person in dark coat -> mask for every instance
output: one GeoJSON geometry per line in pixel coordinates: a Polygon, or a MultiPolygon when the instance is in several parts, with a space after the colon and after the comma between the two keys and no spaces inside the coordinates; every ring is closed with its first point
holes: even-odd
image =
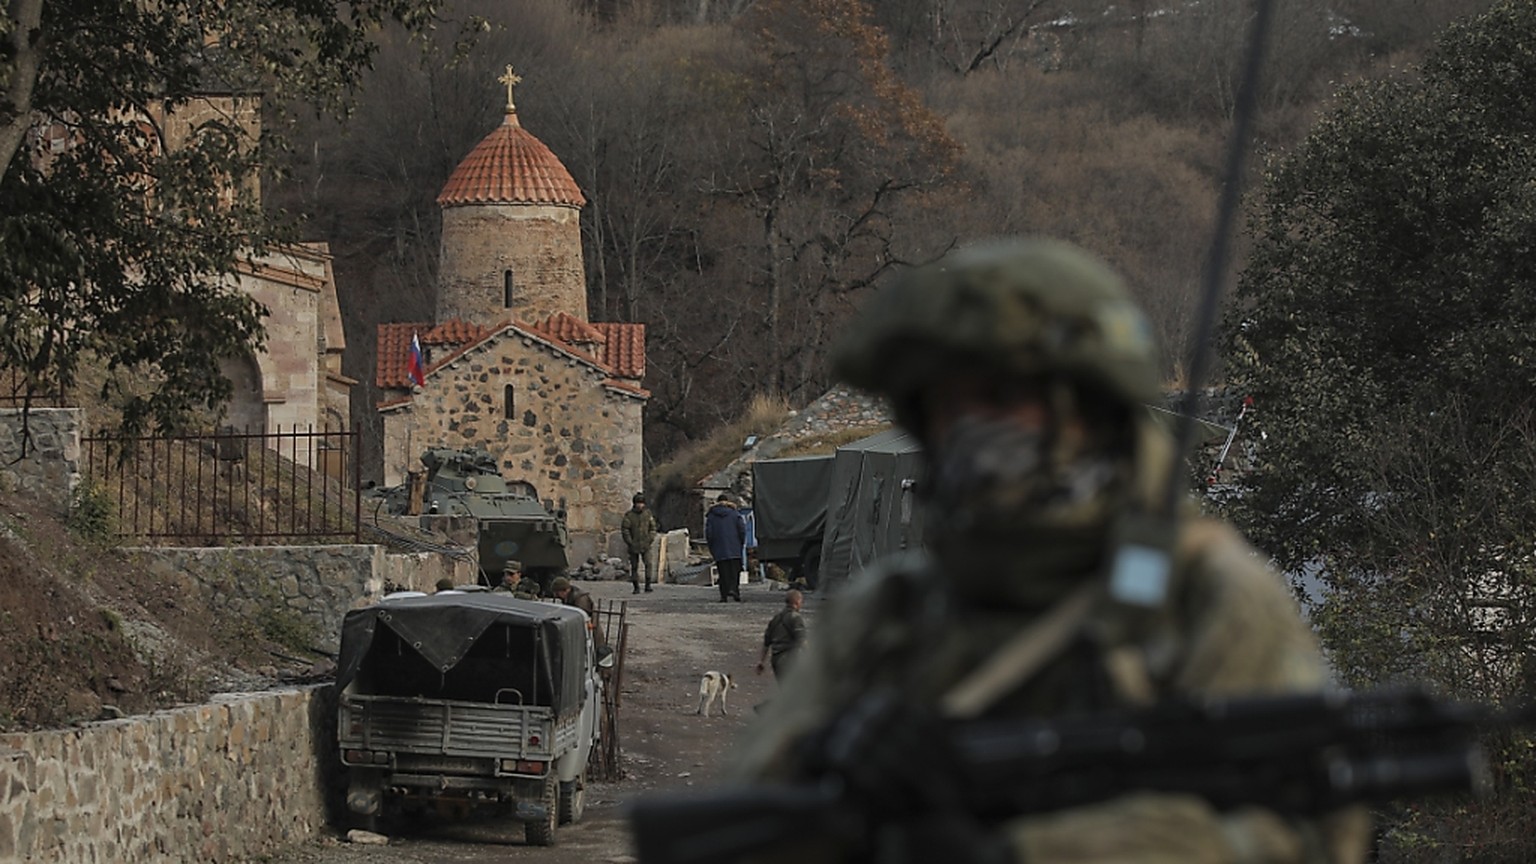
{"type": "Polygon", "coordinates": [[[720,603],[732,598],[740,602],[740,582],[747,531],[745,518],[737,509],[729,494],[722,493],[706,515],[705,524],[705,536],[719,576],[720,603]]]}

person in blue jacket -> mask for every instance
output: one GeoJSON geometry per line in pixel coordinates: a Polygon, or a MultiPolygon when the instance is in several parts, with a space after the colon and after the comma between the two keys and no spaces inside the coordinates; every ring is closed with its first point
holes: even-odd
{"type": "Polygon", "coordinates": [[[745,517],[739,512],[729,493],[722,493],[706,515],[705,524],[705,536],[719,576],[720,603],[732,598],[740,602],[740,583],[747,532],[745,517]]]}

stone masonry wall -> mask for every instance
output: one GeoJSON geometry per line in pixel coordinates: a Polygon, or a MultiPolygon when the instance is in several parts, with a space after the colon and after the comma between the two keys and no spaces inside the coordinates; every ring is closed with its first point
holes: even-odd
{"type": "Polygon", "coordinates": [[[532,482],[542,499],[566,503],[575,562],[597,553],[617,554],[619,522],[630,505],[630,497],[642,488],[641,401],[603,388],[603,375],[587,365],[552,352],[533,339],[509,332],[486,342],[446,368],[438,370],[408,406],[384,413],[386,484],[400,483],[401,466],[415,466],[421,452],[429,446],[481,447],[496,455],[506,478],[532,482]],[[507,384],[513,387],[512,417],[505,402],[507,384]]]}
{"type": "Polygon", "coordinates": [[[440,322],[458,318],[488,327],[515,317],[533,324],[560,310],[587,321],[587,304],[578,209],[569,206],[499,205],[452,206],[443,210],[438,300],[435,319],[440,322]],[[512,308],[505,306],[504,274],[511,269],[514,285],[512,308]]]}
{"type": "Polygon", "coordinates": [[[381,599],[386,580],[400,587],[429,591],[438,578],[447,577],[460,584],[474,581],[470,566],[435,555],[388,555],[380,545],[334,545],[330,546],[272,546],[216,548],[140,548],[126,551],[136,556],[161,578],[170,594],[197,592],[213,609],[228,612],[311,647],[333,650],[339,643],[341,624],[346,612],[381,599]]]}
{"type": "MultiPolygon", "coordinates": [[[[261,374],[261,393],[240,394],[240,398],[258,400],[264,405],[267,430],[323,427],[319,404],[321,367],[318,348],[319,308],[320,295],[318,291],[295,287],[278,280],[243,275],[240,280],[241,289],[269,309],[269,314],[264,323],[267,335],[265,350],[255,355],[261,374]]],[[[324,263],[288,256],[283,266],[312,268],[320,279],[324,277],[324,263]]],[[[301,464],[309,458],[307,450],[297,454],[301,464]]]]}
{"type": "Polygon", "coordinates": [[[227,862],[253,860],[271,850],[305,841],[324,828],[328,818],[326,794],[337,762],[332,747],[334,710],[330,687],[219,697],[212,703],[64,730],[0,734],[0,861],[24,861],[39,864],[131,864],[172,861],[227,862]]]}
{"type": "Polygon", "coordinates": [[[18,409],[0,409],[0,483],[8,488],[23,490],[51,500],[61,513],[67,510],[70,497],[81,477],[80,410],[33,408],[27,420],[26,433],[30,435],[26,459],[21,458],[24,437],[22,412],[18,409]]]}

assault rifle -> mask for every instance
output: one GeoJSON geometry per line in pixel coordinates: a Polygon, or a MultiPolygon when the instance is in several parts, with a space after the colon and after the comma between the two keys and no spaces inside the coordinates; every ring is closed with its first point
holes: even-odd
{"type": "MultiPolygon", "coordinates": [[[[1499,716],[1486,707],[1437,700],[1416,690],[1357,693],[1324,693],[1169,704],[1138,711],[1055,717],[1049,720],[967,721],[943,726],[944,745],[912,753],[913,762],[954,778],[958,807],[981,824],[1104,801],[1136,790],[1200,796],[1220,810],[1252,805],[1292,815],[1317,814],[1355,803],[1379,803],[1440,793],[1481,792],[1487,783],[1486,763],[1477,738],[1482,729],[1527,721],[1526,714],[1499,716]],[[954,764],[929,762],[945,751],[954,764]]],[[[716,789],[698,793],[649,795],[632,806],[631,817],[640,864],[724,864],[779,846],[821,836],[853,849],[866,848],[875,826],[912,818],[931,805],[912,795],[908,813],[883,794],[878,808],[848,780],[855,767],[824,756],[813,760],[815,782],[716,789]]],[[[817,748],[847,736],[835,722],[817,748]]]]}

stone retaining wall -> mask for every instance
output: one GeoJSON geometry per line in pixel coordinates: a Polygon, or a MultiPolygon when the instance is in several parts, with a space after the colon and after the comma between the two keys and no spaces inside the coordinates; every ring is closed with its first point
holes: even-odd
{"type": "Polygon", "coordinates": [[[327,545],[319,546],[193,547],[143,547],[123,551],[135,556],[162,580],[169,595],[197,593],[211,609],[259,624],[272,638],[298,646],[335,650],[346,611],[378,601],[382,595],[386,580],[399,587],[430,592],[437,579],[447,577],[458,583],[473,582],[472,564],[433,554],[387,555],[381,545],[327,545]]]}
{"type": "Polygon", "coordinates": [[[30,435],[25,459],[21,458],[24,435],[21,409],[0,409],[0,483],[11,489],[20,489],[49,499],[61,513],[67,510],[70,497],[81,477],[80,411],[76,409],[33,408],[27,420],[25,433],[30,435]]]}
{"type": "Polygon", "coordinates": [[[240,862],[313,837],[327,825],[327,791],[335,787],[334,704],[330,687],[223,696],[212,703],[65,730],[0,734],[0,860],[69,864],[183,861],[240,862]]]}

